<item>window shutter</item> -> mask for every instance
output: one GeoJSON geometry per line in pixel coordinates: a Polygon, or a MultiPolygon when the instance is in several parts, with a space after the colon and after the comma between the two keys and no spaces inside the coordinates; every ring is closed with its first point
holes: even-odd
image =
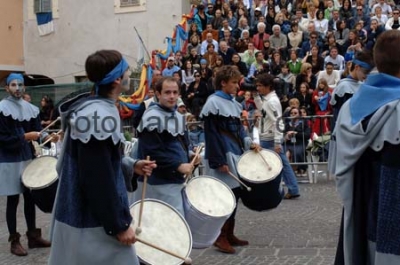
{"type": "Polygon", "coordinates": [[[37,13],[45,13],[52,12],[52,0],[34,0],[34,12],[37,13]]]}

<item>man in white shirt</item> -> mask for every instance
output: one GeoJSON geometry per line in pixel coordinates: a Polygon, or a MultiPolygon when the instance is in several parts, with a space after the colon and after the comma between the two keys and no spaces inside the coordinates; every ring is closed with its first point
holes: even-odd
{"type": "Polygon", "coordinates": [[[325,58],[324,70],[325,69],[328,62],[331,62],[333,65],[335,70],[344,70],[345,60],[343,56],[338,53],[338,48],[336,47],[332,47],[330,51],[330,55],[325,58]]]}
{"type": "Polygon", "coordinates": [[[207,33],[206,38],[201,44],[201,54],[202,56],[206,53],[207,49],[207,45],[209,44],[213,44],[214,46],[214,51],[217,52],[218,52],[218,43],[217,41],[213,39],[213,37],[212,33],[207,33]]]}
{"type": "Polygon", "coordinates": [[[329,87],[331,88],[335,88],[340,79],[340,74],[338,70],[334,70],[334,66],[332,62],[328,62],[325,66],[325,70],[319,72],[317,82],[318,85],[320,79],[325,79],[327,82],[329,87]]]}
{"type": "Polygon", "coordinates": [[[392,14],[392,9],[390,5],[385,2],[385,0],[379,0],[379,3],[375,4],[372,9],[372,13],[376,14],[375,13],[375,8],[379,6],[382,10],[382,14],[384,14],[388,16],[392,14]]]}

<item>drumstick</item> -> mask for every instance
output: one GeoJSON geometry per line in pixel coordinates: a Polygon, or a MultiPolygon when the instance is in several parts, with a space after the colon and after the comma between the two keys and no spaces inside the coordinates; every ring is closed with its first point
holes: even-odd
{"type": "MultiPolygon", "coordinates": [[[[51,141],[54,136],[50,135],[50,137],[43,143],[38,146],[42,147],[46,144],[51,141]]],[[[55,134],[58,135],[63,132],[62,131],[62,130],[60,130],[55,134]]]]}
{"type": "MultiPolygon", "coordinates": [[[[200,154],[203,148],[204,148],[204,144],[202,142],[197,148],[194,156],[190,164],[193,166],[194,166],[194,163],[200,154]]],[[[186,179],[184,185],[186,185],[189,179],[189,178],[186,174],[182,177],[185,179],[186,179]]]]}
{"type": "Polygon", "coordinates": [[[260,156],[266,165],[269,171],[273,170],[272,169],[269,165],[269,164],[260,152],[257,152],[260,156]]]}
{"type": "MultiPolygon", "coordinates": [[[[147,185],[147,176],[148,175],[144,174],[144,179],[143,183],[142,194],[139,213],[138,227],[136,229],[136,233],[137,235],[141,233],[141,225],[143,210],[145,196],[147,185]]],[[[148,161],[150,161],[150,156],[147,156],[146,159],[148,161]]]]}
{"type": "Polygon", "coordinates": [[[250,187],[245,184],[236,176],[232,173],[233,172],[228,171],[228,174],[242,185],[250,192],[251,191],[251,187],[250,187]]]}
{"type": "Polygon", "coordinates": [[[52,122],[46,127],[39,132],[41,134],[51,127],[53,125],[62,118],[60,117],[57,118],[57,119],[52,122]]]}
{"type": "Polygon", "coordinates": [[[187,258],[174,253],[170,251],[155,245],[151,243],[137,237],[136,236],[136,240],[141,243],[148,246],[153,248],[170,255],[174,257],[178,258],[184,261],[185,264],[191,264],[192,262],[191,258],[189,257],[187,257],[187,258]]]}

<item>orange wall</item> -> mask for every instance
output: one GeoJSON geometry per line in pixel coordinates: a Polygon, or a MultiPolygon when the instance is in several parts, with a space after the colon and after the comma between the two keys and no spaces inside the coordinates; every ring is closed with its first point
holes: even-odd
{"type": "Polygon", "coordinates": [[[23,0],[0,0],[0,65],[19,66],[24,66],[23,58],[24,54],[23,49],[23,0]]]}

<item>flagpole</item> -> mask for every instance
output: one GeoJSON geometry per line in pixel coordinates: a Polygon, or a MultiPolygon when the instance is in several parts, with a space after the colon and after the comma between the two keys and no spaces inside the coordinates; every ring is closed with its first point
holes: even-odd
{"type": "Polygon", "coordinates": [[[148,57],[150,61],[152,57],[151,56],[144,43],[138,31],[134,25],[134,28],[137,34],[139,39],[141,42],[144,49],[148,56],[148,57]]]}

